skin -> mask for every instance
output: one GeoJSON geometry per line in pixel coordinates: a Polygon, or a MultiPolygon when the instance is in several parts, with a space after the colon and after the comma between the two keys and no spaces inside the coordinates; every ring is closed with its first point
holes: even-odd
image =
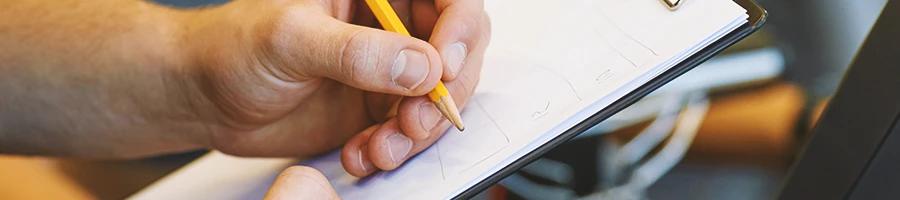
{"type": "MultiPolygon", "coordinates": [[[[175,9],[136,0],[3,0],[0,10],[0,153],[103,159],[137,158],[198,149],[212,149],[239,156],[307,158],[340,149],[344,168],[354,176],[365,176],[379,170],[392,170],[433,143],[452,125],[440,115],[425,95],[439,82],[443,81],[459,106],[466,104],[478,83],[484,51],[490,39],[490,24],[481,0],[396,0],[390,2],[415,38],[382,31],[363,0],[237,0],[224,5],[199,9],[175,9]],[[401,51],[422,62],[407,62],[405,69],[417,70],[419,75],[405,81],[393,78],[401,51]],[[389,138],[409,138],[411,145],[407,154],[391,152],[389,138]],[[465,50],[462,56],[451,47],[461,47],[465,50]]],[[[284,170],[267,199],[295,198],[304,188],[329,187],[320,173],[311,168],[295,167],[284,170]]],[[[320,197],[337,197],[333,193],[323,192],[320,197]]]]}
{"type": "Polygon", "coordinates": [[[281,173],[278,176],[263,198],[265,200],[309,199],[324,200],[331,200],[340,199],[339,195],[335,191],[328,182],[327,178],[316,169],[304,166],[293,166],[286,169],[281,173]]]}

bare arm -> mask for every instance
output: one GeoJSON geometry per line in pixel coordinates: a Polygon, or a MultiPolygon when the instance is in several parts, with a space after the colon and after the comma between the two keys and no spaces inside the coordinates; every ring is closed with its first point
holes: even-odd
{"type": "Polygon", "coordinates": [[[180,47],[178,18],[188,14],[142,1],[132,0],[35,0],[31,1],[3,0],[0,10],[0,153],[35,154],[65,156],[108,157],[133,157],[196,148],[206,140],[203,127],[191,110],[188,93],[184,89],[193,87],[185,77],[188,72],[187,51],[180,47]]]}
{"type": "Polygon", "coordinates": [[[483,56],[490,36],[490,24],[481,0],[390,1],[401,10],[411,10],[401,16],[416,38],[372,28],[378,24],[361,0],[236,0],[224,5],[202,9],[178,10],[138,0],[0,0],[0,71],[0,153],[106,158],[132,158],[204,148],[242,156],[275,156],[306,157],[342,148],[347,169],[359,176],[374,172],[376,168],[390,170],[435,142],[450,125],[424,95],[442,80],[460,107],[466,104],[479,80],[483,56]],[[388,144],[388,135],[393,137],[393,149],[388,144]],[[396,105],[396,115],[389,112],[396,105]]]}

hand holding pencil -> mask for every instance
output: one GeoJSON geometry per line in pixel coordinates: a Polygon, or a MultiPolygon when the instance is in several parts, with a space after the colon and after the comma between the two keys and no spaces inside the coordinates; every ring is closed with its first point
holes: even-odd
{"type": "Polygon", "coordinates": [[[188,63],[200,63],[198,71],[204,73],[199,75],[190,74],[182,77],[201,77],[199,86],[209,90],[197,94],[209,96],[209,106],[202,101],[190,106],[206,113],[195,114],[217,123],[205,126],[214,128],[212,136],[194,136],[213,141],[200,143],[225,153],[246,156],[277,156],[308,157],[339,149],[344,169],[355,176],[365,176],[380,170],[393,170],[434,143],[449,129],[471,129],[479,127],[466,127],[459,115],[459,110],[470,101],[480,77],[484,53],[488,45],[490,34],[490,23],[481,0],[304,0],[286,1],[264,0],[237,0],[221,6],[206,9],[194,16],[182,17],[192,22],[185,24],[189,34],[183,34],[194,48],[188,63]]]}
{"type": "MultiPolygon", "coordinates": [[[[177,9],[147,1],[100,0],[33,1],[11,1],[0,9],[0,23],[9,30],[0,32],[0,55],[12,55],[0,60],[4,65],[0,86],[12,106],[1,112],[0,144],[9,153],[76,156],[98,158],[132,158],[205,149],[245,157],[280,157],[311,158],[340,149],[343,167],[354,176],[365,176],[380,170],[393,170],[433,144],[450,128],[467,129],[460,119],[458,110],[469,101],[478,83],[484,54],[490,35],[490,25],[482,0],[289,0],[236,0],[220,5],[177,9]]],[[[297,174],[310,174],[302,168],[297,174]]],[[[321,181],[308,182],[321,185],[321,181]]]]}
{"type": "MultiPolygon", "coordinates": [[[[458,130],[463,131],[464,127],[458,108],[446,88],[442,82],[438,82],[434,90],[430,91],[428,95],[435,105],[444,116],[451,121],[458,130]]],[[[364,0],[371,9],[376,18],[385,29],[385,30],[402,34],[407,36],[411,36],[405,26],[404,26],[387,0],[364,0]]]]}
{"type": "Polygon", "coordinates": [[[441,62],[444,68],[441,80],[425,97],[405,97],[399,105],[396,125],[404,134],[394,133],[383,129],[394,130],[383,126],[394,126],[389,120],[380,128],[363,131],[343,147],[342,160],[347,171],[356,176],[365,176],[374,172],[374,169],[391,170],[397,167],[410,157],[422,151],[436,141],[451,124],[458,130],[464,131],[466,127],[459,113],[459,108],[469,101],[477,83],[480,73],[483,55],[488,43],[490,32],[490,22],[483,8],[483,1],[479,0],[398,0],[394,1],[382,0],[365,0],[365,5],[358,4],[356,8],[363,7],[373,14],[375,22],[384,30],[406,36],[426,40],[437,50],[441,57],[441,62]],[[396,149],[394,144],[401,143],[403,135],[410,136],[409,149],[396,149]],[[436,109],[440,112],[440,116],[425,117],[424,113],[436,109]],[[389,156],[378,158],[379,154],[389,156]],[[387,146],[390,148],[377,148],[380,146],[387,146]],[[385,143],[379,142],[384,137],[385,143]]]}

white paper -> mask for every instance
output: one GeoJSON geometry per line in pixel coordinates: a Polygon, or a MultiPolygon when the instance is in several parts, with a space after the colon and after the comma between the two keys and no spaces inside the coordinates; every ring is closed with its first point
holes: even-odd
{"type": "Polygon", "coordinates": [[[690,0],[677,11],[669,11],[657,0],[486,0],[485,4],[492,21],[492,40],[485,57],[481,81],[470,104],[461,111],[467,127],[465,132],[450,130],[434,145],[410,160],[397,170],[379,173],[363,179],[352,177],[342,169],[338,153],[303,163],[323,171],[343,199],[438,199],[451,198],[600,110],[702,48],[746,22],[745,10],[730,0],[690,0]]]}
{"type": "MultiPolygon", "coordinates": [[[[365,179],[355,178],[344,171],[338,152],[298,164],[315,167],[325,174],[343,199],[440,199],[451,198],[560,134],[729,32],[746,21],[745,11],[731,0],[689,0],[678,11],[670,11],[658,0],[485,0],[485,6],[492,20],[492,40],[486,54],[480,83],[471,102],[461,112],[467,127],[465,133],[450,129],[435,144],[394,171],[378,173],[365,179]]],[[[260,199],[287,161],[283,160],[261,161],[236,158],[215,152],[163,179],[131,198],[138,199],[260,199]],[[234,166],[244,167],[234,170],[234,166]]]]}

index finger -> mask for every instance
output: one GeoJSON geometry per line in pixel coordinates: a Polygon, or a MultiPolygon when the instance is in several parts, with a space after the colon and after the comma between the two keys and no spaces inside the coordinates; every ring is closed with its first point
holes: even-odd
{"type": "Polygon", "coordinates": [[[440,14],[435,25],[429,41],[435,48],[441,56],[443,65],[442,81],[453,81],[459,74],[463,68],[476,67],[476,71],[480,71],[483,55],[489,43],[491,30],[489,17],[484,9],[484,5],[483,0],[434,0],[435,6],[438,13],[440,14]]]}
{"type": "MultiPolygon", "coordinates": [[[[429,41],[438,51],[444,61],[444,71],[442,79],[454,100],[461,110],[474,93],[475,88],[479,82],[485,51],[489,43],[490,35],[490,22],[484,9],[482,0],[435,0],[436,9],[441,13],[439,18],[429,41]],[[452,60],[461,46],[465,60],[459,64],[459,69],[452,69],[454,62],[446,62],[448,58],[452,60]]],[[[408,135],[417,139],[422,139],[432,134],[434,125],[440,119],[445,117],[439,114],[419,111],[420,103],[429,101],[424,97],[420,99],[412,98],[402,102],[398,111],[398,116],[402,130],[408,135]]]]}

